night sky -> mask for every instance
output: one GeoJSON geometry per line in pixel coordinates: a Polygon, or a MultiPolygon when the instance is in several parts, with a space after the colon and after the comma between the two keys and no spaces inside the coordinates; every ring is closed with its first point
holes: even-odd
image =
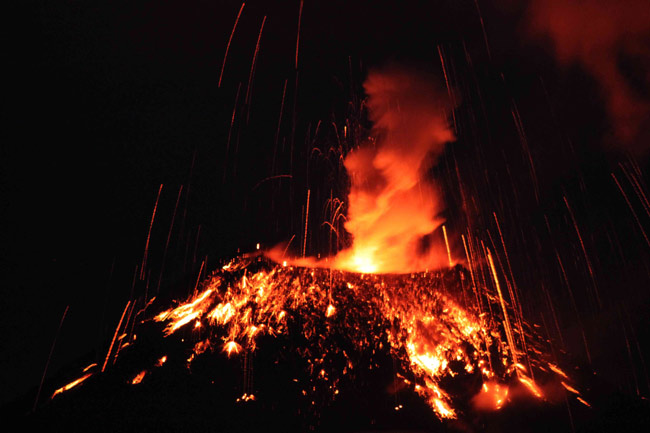
{"type": "Polygon", "coordinates": [[[544,285],[554,299],[573,361],[587,365],[574,309],[578,309],[591,348],[592,365],[618,393],[648,396],[647,360],[650,248],[642,236],[650,231],[650,217],[625,174],[633,160],[646,182],[650,91],[649,27],[632,17],[648,15],[635,0],[622,12],[613,14],[593,47],[583,42],[593,28],[616,1],[590,0],[582,12],[564,10],[556,0],[517,2],[509,0],[349,1],[304,1],[296,69],[296,38],[301,0],[246,2],[230,46],[220,88],[218,82],[226,48],[241,1],[29,1],[26,20],[16,18],[4,31],[5,53],[0,184],[2,286],[0,356],[0,404],[8,403],[37,388],[63,311],[69,306],[48,370],[48,379],[73,364],[102,358],[126,300],[148,291],[166,302],[186,295],[195,283],[204,259],[204,274],[239,252],[301,238],[302,210],[308,189],[313,193],[307,254],[328,254],[323,208],[330,193],[345,200],[347,181],[328,149],[343,152],[363,142],[370,126],[361,105],[364,80],[369,70],[399,64],[436,76],[443,86],[442,54],[457,104],[457,137],[430,173],[443,185],[447,207],[443,216],[457,239],[469,223],[476,231],[494,230],[492,212],[499,214],[513,260],[515,278],[526,292],[525,309],[539,322],[544,285]],[[596,275],[590,278],[565,200],[570,203],[596,275]],[[138,277],[154,205],[161,186],[144,279],[138,277]],[[557,268],[556,251],[564,258],[576,299],[574,308],[557,268]],[[454,166],[464,176],[474,203],[463,209],[454,166]],[[340,130],[347,120],[361,128],[341,146],[340,130]],[[591,286],[595,278],[604,305],[595,307],[591,286]],[[560,28],[543,25],[545,17],[564,17],[560,28]],[[253,72],[251,66],[262,21],[264,25],[253,72]],[[620,180],[630,205],[612,180],[612,173],[620,180]],[[623,335],[637,340],[627,352],[623,335]],[[165,246],[173,217],[174,222],[166,255],[165,246]],[[531,182],[531,163],[538,184],[531,182]]]}

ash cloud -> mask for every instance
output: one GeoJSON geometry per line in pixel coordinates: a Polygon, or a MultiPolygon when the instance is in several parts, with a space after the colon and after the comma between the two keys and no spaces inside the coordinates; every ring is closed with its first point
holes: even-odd
{"type": "Polygon", "coordinates": [[[584,0],[578,1],[556,0],[531,0],[528,9],[528,30],[532,36],[548,37],[553,44],[556,57],[561,64],[566,65],[577,62],[593,76],[601,87],[616,140],[626,150],[638,153],[646,153],[650,136],[647,122],[650,118],[650,5],[647,0],[584,0]]]}
{"type": "Polygon", "coordinates": [[[423,255],[418,248],[423,236],[428,235],[443,223],[437,216],[444,207],[440,193],[425,173],[444,149],[445,144],[455,139],[447,118],[450,105],[445,92],[436,86],[432,77],[401,68],[392,68],[372,71],[364,84],[370,117],[374,125],[371,141],[347,155],[345,162],[351,184],[348,200],[348,219],[344,227],[353,237],[353,246],[337,255],[335,266],[363,272],[405,272],[440,266],[447,260],[445,253],[435,248],[423,255]]]}

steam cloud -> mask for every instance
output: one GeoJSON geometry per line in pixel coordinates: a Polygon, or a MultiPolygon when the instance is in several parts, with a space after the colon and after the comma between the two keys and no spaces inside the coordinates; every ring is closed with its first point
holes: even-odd
{"type": "Polygon", "coordinates": [[[447,120],[447,113],[450,107],[445,93],[435,87],[431,78],[407,70],[393,68],[370,73],[364,85],[370,117],[374,124],[372,140],[349,154],[345,160],[345,166],[352,182],[348,199],[348,219],[344,227],[353,237],[353,246],[336,256],[335,267],[364,272],[406,272],[441,266],[446,260],[446,251],[435,248],[422,252],[422,238],[433,231],[443,223],[437,216],[443,208],[443,203],[437,188],[425,177],[425,172],[442,152],[446,143],[455,139],[447,120]]]}
{"type": "Polygon", "coordinates": [[[529,7],[530,31],[535,35],[546,35],[552,40],[558,61],[563,64],[578,62],[591,73],[601,86],[615,135],[629,151],[646,151],[648,134],[647,122],[650,116],[650,5],[647,0],[584,0],[578,1],[556,0],[532,0],[529,7]]]}

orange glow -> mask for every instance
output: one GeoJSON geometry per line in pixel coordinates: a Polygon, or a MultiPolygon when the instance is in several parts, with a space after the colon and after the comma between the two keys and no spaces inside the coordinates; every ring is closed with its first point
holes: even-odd
{"type": "Polygon", "coordinates": [[[193,350],[194,354],[198,355],[202,353],[203,353],[210,348],[210,341],[208,339],[197,342],[194,346],[193,350]]]}
{"type": "Polygon", "coordinates": [[[199,294],[190,302],[173,309],[165,311],[156,316],[154,320],[163,321],[171,318],[172,320],[166,328],[164,332],[169,335],[184,325],[198,318],[203,313],[202,309],[206,305],[210,303],[210,298],[213,290],[209,289],[199,294]]]}
{"type": "Polygon", "coordinates": [[[238,354],[241,350],[241,346],[235,342],[234,341],[230,341],[224,345],[224,351],[227,352],[228,356],[229,356],[233,353],[238,354]]]}
{"type": "Polygon", "coordinates": [[[244,401],[242,402],[255,401],[256,399],[256,397],[252,394],[246,394],[246,393],[236,400],[237,402],[244,401]]]}
{"type": "Polygon", "coordinates": [[[566,379],[568,379],[568,376],[560,368],[555,365],[551,363],[549,363],[548,366],[550,369],[559,375],[565,378],[566,379]]]}
{"type": "Polygon", "coordinates": [[[82,370],[82,372],[86,372],[92,368],[96,367],[98,365],[95,363],[93,363],[89,365],[82,370]]]}
{"type": "Polygon", "coordinates": [[[54,392],[51,398],[53,398],[57,395],[69,390],[75,387],[83,382],[93,374],[94,373],[88,373],[83,376],[58,389],[54,392]]]}
{"type": "MultiPolygon", "coordinates": [[[[376,354],[392,356],[395,375],[400,378],[400,386],[416,392],[439,419],[455,418],[466,406],[457,402],[450,383],[457,375],[471,383],[470,393],[481,387],[471,401],[478,410],[499,410],[507,403],[510,389],[526,387],[535,398],[544,398],[535,380],[545,381],[534,373],[539,369],[559,380],[569,377],[543,355],[544,345],[534,346],[534,326],[522,327],[521,306],[512,289],[514,277],[505,275],[499,252],[492,252],[469,231],[462,239],[469,272],[454,265],[448,232],[439,215],[445,208],[439,191],[428,177],[429,169],[454,136],[447,119],[450,104],[425,78],[394,70],[382,73],[371,73],[365,85],[371,118],[374,123],[373,138],[349,152],[344,162],[351,181],[345,226],[352,238],[352,245],[324,261],[304,257],[309,237],[309,202],[311,194],[308,189],[300,260],[286,260],[288,245],[266,253],[277,265],[263,259],[258,251],[230,261],[199,285],[200,279],[190,297],[153,317],[168,337],[178,332],[193,344],[187,367],[200,354],[222,350],[228,357],[240,355],[246,379],[239,402],[254,401],[251,360],[259,341],[296,332],[296,339],[318,347],[299,351],[313,382],[307,386],[301,383],[302,394],[313,402],[318,383],[333,397],[338,394],[337,383],[345,374],[352,378],[359,362],[358,352],[369,356],[369,370],[379,366],[376,354]],[[334,346],[343,334],[349,339],[343,348],[334,346]],[[473,296],[465,293],[470,283],[473,296]]],[[[129,340],[121,326],[132,301],[128,301],[117,327],[102,370],[107,366],[115,341],[129,340]]],[[[133,385],[141,383],[148,371],[143,370],[130,381],[133,385]]],[[[84,380],[90,373],[54,393],[63,392],[84,380]]],[[[154,364],[160,368],[168,358],[164,355],[154,364]]],[[[500,228],[499,232],[509,269],[509,261],[500,228]]],[[[578,391],[561,381],[565,389],[578,395],[578,391]]],[[[254,62],[266,16],[260,29],[254,62]]],[[[396,399],[394,410],[403,409],[396,399]]]]}
{"type": "Polygon", "coordinates": [[[501,409],[507,400],[509,390],[506,385],[488,381],[489,382],[484,382],[481,390],[472,400],[475,407],[480,410],[491,411],[501,409]]]}
{"type": "Polygon", "coordinates": [[[432,402],[435,407],[436,412],[443,418],[456,418],[456,413],[447,403],[442,400],[438,398],[433,398],[432,402]]]}
{"type": "MultiPolygon", "coordinates": [[[[448,95],[432,84],[434,80],[420,73],[394,68],[381,71],[371,71],[364,85],[368,98],[366,103],[374,126],[371,139],[346,154],[344,164],[350,179],[350,190],[347,202],[348,211],[344,226],[353,238],[352,246],[338,253],[334,258],[323,261],[304,257],[306,247],[302,246],[302,259],[285,260],[286,248],[277,247],[266,254],[281,265],[326,267],[367,274],[380,273],[408,273],[453,266],[446,230],[441,235],[435,232],[444,221],[439,216],[444,206],[438,187],[428,178],[427,171],[435,162],[447,143],[456,139],[447,119],[452,107],[448,95]]],[[[309,206],[309,194],[308,190],[307,213],[309,206]]]]}
{"type": "MultiPolygon", "coordinates": [[[[223,350],[229,356],[238,355],[245,350],[255,350],[257,338],[262,335],[275,335],[287,332],[287,325],[293,314],[302,314],[313,309],[324,312],[326,319],[337,314],[336,303],[348,296],[364,299],[368,306],[366,310],[377,324],[388,323],[394,324],[384,331],[389,350],[416,380],[408,383],[430,406],[436,415],[442,418],[456,418],[452,397],[441,386],[441,379],[455,375],[450,366],[452,362],[459,362],[465,372],[482,376],[486,380],[494,376],[485,345],[497,344],[498,350],[505,353],[497,331],[491,330],[486,321],[463,308],[449,297],[432,290],[426,282],[436,274],[418,274],[422,284],[409,283],[412,278],[405,276],[386,280],[376,275],[345,274],[347,278],[336,285],[350,294],[334,299],[329,289],[330,273],[326,270],[276,266],[269,269],[233,278],[215,276],[206,282],[205,290],[177,307],[157,316],[154,320],[167,321],[166,331],[168,335],[185,326],[193,326],[187,317],[206,325],[223,328],[223,350]]],[[[321,358],[310,359],[320,380],[330,382],[334,380],[322,361],[328,354],[324,353],[321,358]]],[[[315,338],[317,315],[307,314],[303,333],[308,338],[315,338]]],[[[501,406],[507,393],[507,387],[499,385],[491,394],[491,406],[501,406]]],[[[190,361],[197,355],[212,348],[209,339],[195,344],[190,361]]],[[[249,263],[244,259],[224,269],[224,273],[241,272],[249,263]]],[[[359,351],[371,344],[367,337],[358,337],[353,341],[359,351]]],[[[355,367],[349,358],[343,374],[355,367]]],[[[345,326],[346,315],[341,315],[339,325],[345,326]]]]}
{"type": "Polygon", "coordinates": [[[571,392],[577,395],[580,395],[580,392],[574,388],[562,381],[561,383],[564,388],[570,392],[571,392]]]}
{"type": "MultiPolygon", "coordinates": [[[[353,349],[361,352],[388,349],[400,372],[410,378],[403,383],[421,396],[439,418],[456,418],[454,396],[444,387],[457,375],[471,375],[481,382],[482,389],[473,400],[475,407],[485,410],[498,410],[508,402],[509,384],[515,378],[537,398],[544,398],[533,378],[533,368],[565,377],[558,367],[545,361],[541,336],[537,347],[532,340],[517,350],[508,317],[510,313],[501,289],[496,267],[490,252],[485,249],[485,260],[475,265],[478,273],[493,277],[493,284],[488,287],[475,287],[477,297],[481,295],[485,311],[464,307],[452,297],[444,282],[445,271],[387,275],[335,272],[325,269],[277,265],[267,261],[255,272],[249,272],[249,265],[261,262],[258,256],[243,257],[230,263],[204,282],[204,290],[174,308],[157,315],[154,320],[166,322],[165,332],[168,336],[184,327],[188,329],[199,322],[214,335],[218,332],[220,344],[210,338],[196,342],[188,363],[201,353],[221,347],[228,357],[254,352],[260,336],[277,336],[288,333],[292,326],[299,323],[299,332],[309,341],[327,342],[329,330],[345,331],[350,337],[353,349]],[[322,320],[336,316],[338,320],[328,320],[327,333],[322,333],[322,320]],[[362,324],[354,322],[363,317],[362,324]]],[[[333,397],[339,393],[335,382],[357,367],[345,350],[319,343],[318,352],[304,354],[314,381],[326,384],[333,397]],[[336,354],[346,360],[342,370],[333,372],[326,358],[336,354]]],[[[316,391],[316,385],[302,390],[305,396],[316,391]]],[[[245,394],[238,401],[250,401],[253,395],[245,394]]],[[[518,336],[519,341],[532,336],[518,336]]]]}
{"type": "Polygon", "coordinates": [[[529,378],[523,375],[521,375],[520,374],[519,381],[527,387],[531,392],[535,396],[538,398],[542,398],[542,394],[541,392],[535,383],[529,378]]]}
{"type": "Polygon", "coordinates": [[[433,87],[430,79],[411,72],[395,69],[370,73],[363,87],[369,96],[367,104],[374,127],[374,139],[349,153],[344,163],[350,177],[351,187],[348,199],[348,214],[345,228],[353,237],[353,245],[333,259],[335,268],[364,273],[403,273],[445,266],[448,262],[443,246],[422,252],[420,242],[423,237],[430,234],[441,225],[442,220],[436,217],[443,208],[442,200],[436,188],[423,174],[447,143],[455,138],[446,119],[449,104],[444,93],[433,87]]]}
{"type": "Polygon", "coordinates": [[[145,376],[147,372],[148,371],[144,370],[139,373],[132,379],[131,384],[134,385],[141,383],[145,376]]]}

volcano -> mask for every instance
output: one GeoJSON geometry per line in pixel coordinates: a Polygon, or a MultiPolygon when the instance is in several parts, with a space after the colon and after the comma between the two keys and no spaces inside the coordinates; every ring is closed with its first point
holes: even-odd
{"type": "MultiPolygon", "coordinates": [[[[30,422],[67,431],[103,430],[108,431],[248,431],[261,429],[277,431],[333,430],[342,431],[395,428],[438,430],[478,428],[491,418],[491,426],[522,421],[530,410],[538,417],[557,408],[554,395],[560,385],[571,391],[572,403],[589,411],[589,405],[567,374],[551,362],[544,352],[546,341],[537,334],[535,325],[524,324],[526,354],[508,337],[503,313],[512,314],[510,305],[502,312],[498,295],[490,289],[472,287],[470,270],[460,266],[437,271],[405,274],[365,274],[276,263],[257,253],[234,259],[205,279],[185,301],[162,311],[154,299],[139,310],[128,304],[103,365],[91,364],[74,381],[55,390],[48,405],[29,418],[30,422]],[[485,312],[479,313],[477,298],[485,312]]],[[[550,426],[548,421],[525,427],[539,432],[550,426]]]]}

